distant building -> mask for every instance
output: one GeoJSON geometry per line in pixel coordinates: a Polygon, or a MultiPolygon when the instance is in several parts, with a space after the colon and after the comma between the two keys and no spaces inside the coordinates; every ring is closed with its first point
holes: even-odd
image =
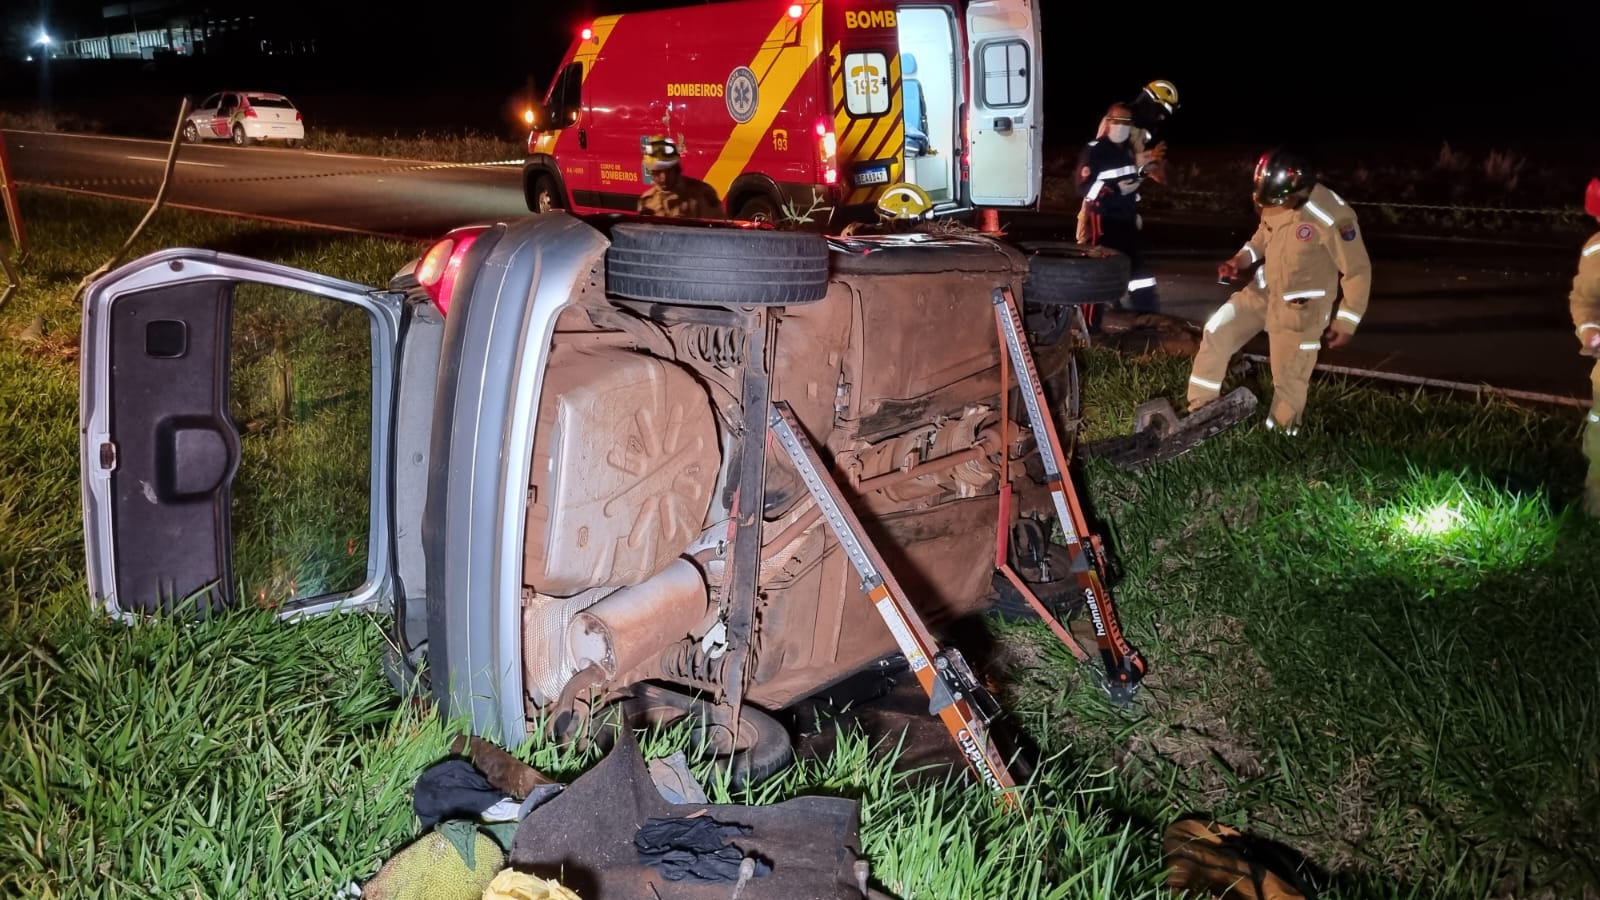
{"type": "Polygon", "coordinates": [[[254,10],[216,13],[204,4],[188,0],[137,0],[102,7],[99,34],[63,40],[54,55],[60,58],[93,59],[153,59],[164,56],[241,55],[314,55],[318,42],[315,36],[281,24],[294,17],[272,16],[275,5],[262,3],[259,17],[254,10]]]}

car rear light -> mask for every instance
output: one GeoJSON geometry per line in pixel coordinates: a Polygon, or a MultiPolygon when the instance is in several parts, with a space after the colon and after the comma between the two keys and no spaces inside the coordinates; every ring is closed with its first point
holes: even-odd
{"type": "Polygon", "coordinates": [[[822,170],[824,183],[828,185],[835,185],[838,180],[837,155],[837,139],[827,120],[823,119],[817,122],[815,128],[818,144],[819,164],[822,170]]]}
{"type": "Polygon", "coordinates": [[[448,315],[453,291],[465,256],[480,235],[487,230],[488,226],[478,226],[473,228],[454,231],[434,244],[424,255],[414,273],[414,277],[441,313],[448,315]]]}
{"type": "Polygon", "coordinates": [[[256,110],[252,107],[248,108],[244,111],[244,116],[247,118],[257,118],[258,116],[256,110]]]}
{"type": "Polygon", "coordinates": [[[295,114],[295,120],[298,122],[302,121],[302,117],[301,113],[297,110],[295,114]]]}

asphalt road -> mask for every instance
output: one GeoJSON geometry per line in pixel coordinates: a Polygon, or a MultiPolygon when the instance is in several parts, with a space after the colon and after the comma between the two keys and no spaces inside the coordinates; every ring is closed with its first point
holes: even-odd
{"type": "MultiPolygon", "coordinates": [[[[1507,241],[1491,244],[1368,235],[1374,266],[1373,298],[1358,338],[1347,349],[1322,353],[1321,363],[1576,398],[1587,398],[1590,361],[1578,356],[1565,303],[1579,248],[1507,241]]],[[[520,189],[520,161],[486,165],[445,164],[270,148],[239,148],[220,143],[182,147],[168,201],[174,205],[279,221],[413,238],[432,237],[465,222],[528,215],[520,189]]],[[[153,199],[159,185],[167,145],[149,140],[9,131],[5,136],[14,176],[19,182],[133,199],[153,199]]],[[[1249,222],[1151,220],[1144,233],[1152,273],[1157,277],[1160,312],[1202,323],[1230,291],[1215,282],[1215,264],[1235,251],[1251,231],[1249,222]]],[[[1021,213],[1003,217],[1008,230],[1021,237],[1069,238],[1073,223],[1065,216],[1021,213]]],[[[1245,350],[1265,354],[1265,341],[1259,339],[1245,350]]]]}

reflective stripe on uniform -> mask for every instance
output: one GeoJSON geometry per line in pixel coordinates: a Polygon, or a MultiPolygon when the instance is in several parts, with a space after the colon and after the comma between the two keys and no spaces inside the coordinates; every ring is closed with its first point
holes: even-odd
{"type": "Polygon", "coordinates": [[[1319,350],[1321,347],[1320,341],[1314,341],[1310,342],[1303,342],[1299,345],[1299,349],[1303,351],[1319,350]]]}
{"type": "Polygon", "coordinates": [[[1337,315],[1337,318],[1345,320],[1353,324],[1359,324],[1361,321],[1361,316],[1348,310],[1340,310],[1337,315]]]}
{"type": "Polygon", "coordinates": [[[1260,257],[1258,255],[1251,245],[1247,244],[1242,247],[1241,252],[1249,254],[1252,263],[1258,261],[1260,257]]]}
{"type": "Polygon", "coordinates": [[[1269,431],[1279,433],[1288,436],[1295,436],[1298,432],[1298,428],[1294,427],[1280,428],[1269,415],[1264,421],[1264,427],[1269,431]]]}
{"type": "Polygon", "coordinates": [[[1208,333],[1213,333],[1233,320],[1236,315],[1236,308],[1230,303],[1225,303],[1205,323],[1204,330],[1208,333]]]}
{"type": "Polygon", "coordinates": [[[1595,329],[1600,330],[1600,323],[1592,322],[1585,322],[1578,326],[1578,331],[1580,332],[1587,329],[1595,329]]]}
{"type": "Polygon", "coordinates": [[[1597,243],[1585,248],[1582,252],[1582,256],[1587,257],[1600,251],[1600,243],[1597,243]]]}
{"type": "Polygon", "coordinates": [[[1106,170],[1097,176],[1097,180],[1104,181],[1116,180],[1124,177],[1136,175],[1138,171],[1137,167],[1133,166],[1118,167],[1120,168],[1106,170]]]}
{"type": "Polygon", "coordinates": [[[1305,208],[1325,224],[1330,226],[1334,224],[1334,219],[1315,204],[1309,201],[1305,204],[1305,208]]]}
{"type": "Polygon", "coordinates": [[[1346,202],[1335,192],[1331,190],[1326,191],[1334,200],[1337,203],[1341,206],[1347,206],[1346,202]]]}
{"type": "Polygon", "coordinates": [[[1264,269],[1257,269],[1255,278],[1259,288],[1266,289],[1267,285],[1265,273],[1264,269]]]}
{"type": "Polygon", "coordinates": [[[1128,290],[1131,291],[1154,287],[1156,284],[1156,279],[1152,277],[1144,278],[1130,280],[1128,284],[1128,290]]]}
{"type": "Polygon", "coordinates": [[[1326,296],[1326,290],[1306,290],[1302,291],[1291,292],[1284,295],[1283,300],[1288,301],[1316,298],[1326,296]]]}
{"type": "Polygon", "coordinates": [[[1214,382],[1206,380],[1192,374],[1189,381],[1196,386],[1209,390],[1216,391],[1220,391],[1222,385],[1218,382],[1214,382]]]}
{"type": "Polygon", "coordinates": [[[1086,193],[1086,200],[1094,200],[1103,187],[1103,182],[1096,180],[1089,188],[1086,193]]]}
{"type": "Polygon", "coordinates": [[[1587,413],[1587,420],[1592,423],[1600,423],[1600,413],[1592,410],[1587,413]]]}

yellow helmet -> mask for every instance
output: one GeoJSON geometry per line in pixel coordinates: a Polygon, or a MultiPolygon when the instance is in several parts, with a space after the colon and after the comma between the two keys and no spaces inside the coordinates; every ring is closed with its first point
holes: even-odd
{"type": "Polygon", "coordinates": [[[672,138],[664,136],[654,136],[646,140],[644,148],[643,163],[646,170],[651,172],[663,170],[680,164],[681,160],[678,148],[672,138]]]}
{"type": "Polygon", "coordinates": [[[917,221],[932,212],[933,202],[929,194],[917,185],[908,183],[899,183],[887,189],[880,197],[876,205],[876,212],[881,219],[891,220],[917,221]]]}
{"type": "Polygon", "coordinates": [[[1143,88],[1143,92],[1156,102],[1165,108],[1168,113],[1175,111],[1180,103],[1178,90],[1172,82],[1165,80],[1153,80],[1143,88]]]}

